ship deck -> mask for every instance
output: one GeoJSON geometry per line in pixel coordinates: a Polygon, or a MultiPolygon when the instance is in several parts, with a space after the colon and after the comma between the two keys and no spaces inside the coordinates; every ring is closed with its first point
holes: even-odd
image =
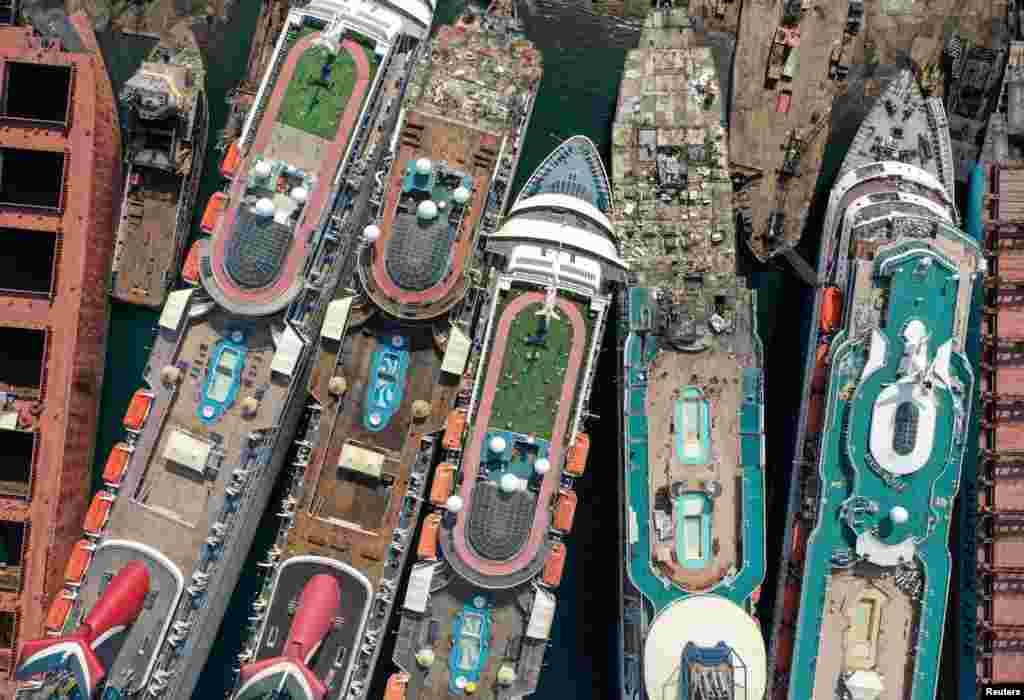
{"type": "Polygon", "coordinates": [[[128,185],[117,234],[113,279],[113,294],[116,299],[158,309],[166,299],[166,292],[177,275],[175,255],[178,249],[177,226],[178,212],[183,178],[179,175],[153,168],[137,167],[129,170],[129,178],[134,174],[141,179],[138,185],[128,185]]]}
{"type": "Polygon", "coordinates": [[[874,269],[879,276],[857,273],[846,327],[834,340],[819,468],[821,487],[819,520],[808,542],[789,690],[791,697],[832,698],[842,677],[854,671],[876,674],[885,681],[879,698],[931,700],[934,696],[951,566],[948,535],[964,450],[965,408],[950,387],[959,384],[968,395],[973,382],[972,370],[962,355],[973,304],[973,271],[978,263],[977,250],[963,235],[947,228],[939,246],[901,241],[878,250],[873,262],[860,261],[856,270],[874,269]],[[917,319],[930,333],[922,349],[942,380],[931,400],[924,400],[928,413],[910,438],[923,448],[907,454],[895,445],[901,433],[892,433],[893,457],[876,457],[881,444],[875,439],[887,395],[898,390],[897,371],[911,344],[902,333],[917,319]],[[886,279],[888,304],[877,304],[872,290],[877,288],[886,279]],[[880,566],[858,563],[854,551],[880,566]],[[936,263],[927,268],[918,267],[925,258],[936,263]],[[906,515],[900,523],[895,514],[899,507],[906,515]],[[941,288],[942,295],[926,293],[941,288]]]}
{"type": "Polygon", "coordinates": [[[348,94],[343,96],[333,95],[326,103],[346,106],[336,125],[333,140],[322,137],[327,124],[334,124],[333,119],[320,112],[301,118],[302,110],[296,105],[307,98],[313,103],[316,93],[294,87],[304,80],[308,84],[319,82],[321,78],[306,59],[318,35],[314,34],[295,39],[284,59],[245,159],[229,191],[231,203],[221,218],[208,249],[209,272],[203,275],[211,294],[224,308],[254,312],[262,308],[269,314],[285,307],[301,290],[302,272],[312,241],[312,232],[320,223],[324,208],[329,205],[334,177],[344,158],[374,78],[376,66],[364,47],[350,40],[342,41],[344,52],[353,63],[353,81],[346,71],[342,77],[344,85],[336,88],[348,94]],[[274,280],[268,285],[255,289],[238,284],[228,276],[225,266],[230,240],[234,233],[249,182],[250,171],[257,158],[279,160],[295,165],[292,159],[310,166],[309,173],[317,173],[318,178],[293,232],[286,256],[274,280]]]}
{"type": "Polygon", "coordinates": [[[139,438],[120,496],[113,508],[105,534],[109,537],[144,541],[165,554],[184,572],[192,572],[212,525],[219,520],[224,507],[225,489],[232,477],[232,470],[247,463],[252,453],[249,436],[253,431],[272,429],[277,409],[283,404],[288,392],[288,380],[270,369],[276,349],[271,334],[271,319],[240,320],[219,309],[199,319],[188,319],[179,339],[163,328],[148,363],[158,374],[164,366],[177,366],[183,381],[173,389],[165,385],[154,386],[155,398],[150,416],[139,438]],[[209,421],[200,416],[200,408],[214,404],[226,364],[217,362],[228,348],[240,349],[243,359],[237,364],[219,418],[209,421]],[[255,398],[259,405],[253,416],[242,412],[247,398],[255,398]],[[171,439],[181,446],[172,461],[168,456],[171,439]],[[245,336],[241,344],[233,341],[232,335],[240,330],[245,336]],[[188,466],[177,460],[192,462],[188,466]]]}

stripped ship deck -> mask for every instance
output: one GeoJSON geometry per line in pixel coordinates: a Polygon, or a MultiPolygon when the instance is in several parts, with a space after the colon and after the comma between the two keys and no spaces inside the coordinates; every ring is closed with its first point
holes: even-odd
{"type": "Polygon", "coordinates": [[[830,196],[818,270],[827,285],[816,295],[796,460],[772,646],[773,698],[832,698],[839,688],[869,698],[929,700],[935,697],[951,571],[948,536],[970,425],[975,374],[968,357],[984,261],[976,241],[956,228],[957,215],[949,189],[939,175],[950,149],[941,102],[924,98],[910,72],[902,72],[890,83],[860,128],[830,196]]]}
{"type": "Polygon", "coordinates": [[[623,697],[658,698],[694,692],[726,692],[760,699],[766,684],[765,647],[753,612],[765,572],[764,495],[764,406],[761,346],[756,327],[756,298],[737,270],[737,245],[722,98],[712,51],[693,30],[685,9],[655,11],[646,18],[639,49],[628,53],[613,130],[612,157],[616,230],[630,267],[631,283],[622,296],[621,337],[623,446],[621,484],[623,491],[623,697]]]}

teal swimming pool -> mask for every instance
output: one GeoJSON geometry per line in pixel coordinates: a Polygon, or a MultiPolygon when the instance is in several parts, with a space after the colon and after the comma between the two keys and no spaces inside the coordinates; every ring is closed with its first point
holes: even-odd
{"type": "Polygon", "coordinates": [[[711,557],[712,528],[711,524],[712,502],[704,492],[684,492],[674,502],[674,509],[676,552],[677,558],[683,568],[692,569],[706,568],[711,557]]]}
{"type": "Polygon", "coordinates": [[[245,363],[246,349],[244,343],[245,337],[241,331],[236,330],[231,333],[229,338],[224,340],[215,347],[208,376],[203,388],[203,395],[197,410],[200,420],[208,424],[214,423],[220,419],[237,398],[245,363]]]}
{"type": "Polygon", "coordinates": [[[373,355],[363,418],[364,425],[368,430],[376,432],[383,430],[388,425],[401,404],[409,361],[408,342],[402,335],[394,335],[389,338],[380,340],[380,345],[373,355]]]}
{"type": "Polygon", "coordinates": [[[683,389],[681,398],[675,404],[675,427],[677,460],[686,465],[707,465],[710,460],[710,408],[702,390],[696,387],[689,386],[683,389]]]}

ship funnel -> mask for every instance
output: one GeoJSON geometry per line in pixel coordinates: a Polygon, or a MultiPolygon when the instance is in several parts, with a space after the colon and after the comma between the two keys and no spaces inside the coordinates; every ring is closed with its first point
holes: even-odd
{"type": "Polygon", "coordinates": [[[302,591],[281,656],[246,665],[241,668],[241,684],[234,700],[254,700],[270,694],[277,696],[289,695],[294,700],[322,700],[327,690],[326,686],[308,667],[314,654],[329,634],[341,607],[341,592],[337,580],[332,576],[325,574],[317,574],[308,581],[302,591]]]}
{"type": "Polygon", "coordinates": [[[141,561],[131,561],[115,575],[78,628],[72,634],[52,639],[26,641],[19,650],[15,676],[16,680],[28,680],[32,675],[59,672],[70,672],[75,678],[84,698],[92,698],[95,690],[106,674],[106,670],[95,653],[96,649],[109,638],[124,631],[138,618],[150,588],[150,573],[141,561]]]}

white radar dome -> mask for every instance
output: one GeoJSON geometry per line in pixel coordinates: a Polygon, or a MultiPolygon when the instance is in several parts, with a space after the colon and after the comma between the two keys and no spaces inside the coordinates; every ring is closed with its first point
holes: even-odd
{"type": "Polygon", "coordinates": [[[293,200],[299,203],[303,203],[307,201],[308,197],[308,191],[304,187],[298,186],[291,190],[290,195],[293,200]]]}
{"type": "Polygon", "coordinates": [[[908,510],[902,506],[894,506],[891,510],[889,515],[893,523],[898,525],[906,523],[908,521],[910,516],[908,510]]]}
{"type": "Polygon", "coordinates": [[[423,648],[418,651],[415,656],[416,661],[421,667],[428,668],[433,665],[435,658],[434,652],[429,648],[423,648]]]}
{"type": "Polygon", "coordinates": [[[547,473],[550,469],[551,465],[550,461],[546,458],[543,457],[536,460],[534,464],[534,470],[537,475],[543,475],[547,473]]]}
{"type": "Polygon", "coordinates": [[[364,237],[367,242],[372,243],[379,239],[381,232],[380,228],[373,224],[368,224],[364,230],[364,237]]]}
{"type": "Polygon", "coordinates": [[[437,204],[430,200],[425,200],[420,203],[417,209],[417,217],[424,220],[432,220],[437,216],[438,212],[437,204]]]}
{"type": "Polygon", "coordinates": [[[267,177],[271,174],[272,168],[271,164],[266,161],[260,161],[255,165],[254,170],[254,174],[258,177],[267,177]]]}
{"type": "Polygon", "coordinates": [[[275,207],[273,201],[268,198],[261,198],[256,203],[253,210],[256,215],[262,217],[269,217],[274,215],[275,211],[275,207]]]}
{"type": "Polygon", "coordinates": [[[499,436],[494,436],[490,441],[489,445],[492,452],[497,453],[503,453],[506,449],[507,445],[506,441],[503,437],[499,436]]]}
{"type": "Polygon", "coordinates": [[[454,190],[452,197],[455,202],[461,205],[466,203],[470,197],[470,192],[465,186],[460,186],[454,190]]]}
{"type": "Polygon", "coordinates": [[[449,512],[454,513],[460,512],[463,506],[463,501],[461,497],[457,495],[450,495],[446,501],[446,508],[449,512]]]}
{"type": "Polygon", "coordinates": [[[432,169],[432,164],[430,160],[426,158],[420,158],[416,163],[416,170],[418,174],[425,175],[430,173],[432,169]]]}
{"type": "Polygon", "coordinates": [[[506,473],[501,477],[500,486],[501,490],[506,493],[511,493],[519,489],[519,480],[517,476],[510,473],[506,473]]]}

